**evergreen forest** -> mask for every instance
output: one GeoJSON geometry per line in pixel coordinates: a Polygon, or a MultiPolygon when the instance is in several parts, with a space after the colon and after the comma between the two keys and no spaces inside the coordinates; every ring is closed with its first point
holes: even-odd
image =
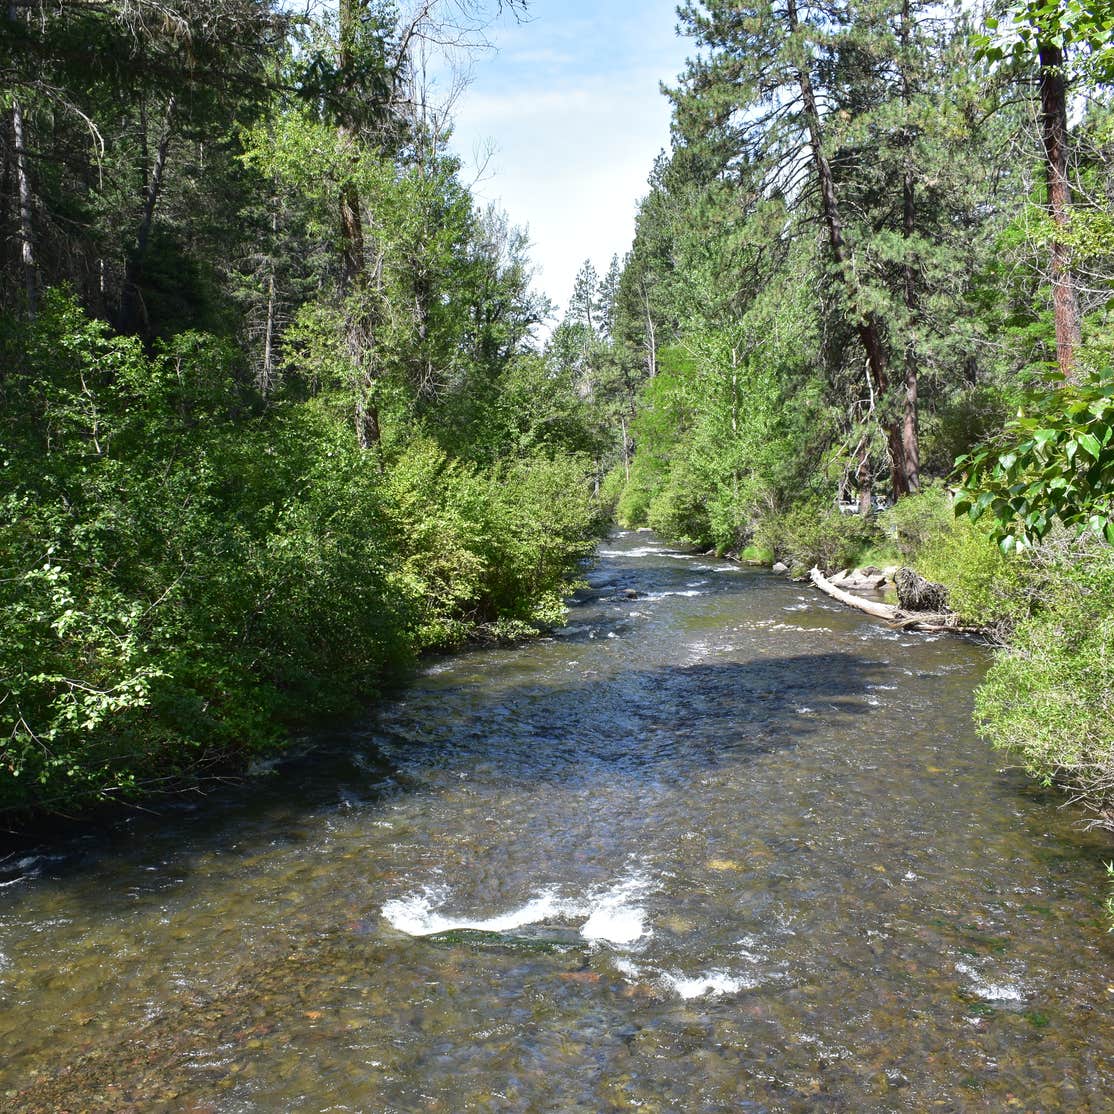
{"type": "Polygon", "coordinates": [[[269,0],[6,0],[0,15],[0,291],[0,821],[204,786],[326,718],[350,716],[404,678],[422,651],[525,636],[563,621],[563,600],[612,522],[794,573],[901,563],[944,585],[957,620],[985,631],[997,650],[975,705],[980,731],[1043,782],[1067,789],[1095,822],[1114,828],[1114,18],[1109,0],[1030,0],[980,11],[910,0],[690,0],[677,10],[690,62],[662,85],[672,108],[671,146],[652,165],[627,257],[583,266],[555,329],[553,303],[533,286],[528,237],[495,208],[478,206],[451,146],[452,116],[429,84],[430,57],[479,49],[492,18],[528,14],[522,0],[429,0],[407,7],[371,0],[299,8],[269,0]]]}

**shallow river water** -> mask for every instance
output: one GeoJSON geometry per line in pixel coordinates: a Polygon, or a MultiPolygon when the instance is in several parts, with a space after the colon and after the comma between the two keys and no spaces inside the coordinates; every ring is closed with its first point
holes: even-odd
{"type": "Polygon", "coordinates": [[[771,574],[673,550],[646,534],[619,534],[605,544],[563,632],[526,646],[465,653],[431,662],[402,697],[259,781],[101,829],[14,848],[0,863],[0,1109],[16,1111],[628,1111],[1114,1111],[1114,943],[1101,918],[1110,840],[1075,828],[1075,816],[1007,770],[971,730],[971,693],[988,661],[984,649],[960,639],[897,633],[771,574]]]}

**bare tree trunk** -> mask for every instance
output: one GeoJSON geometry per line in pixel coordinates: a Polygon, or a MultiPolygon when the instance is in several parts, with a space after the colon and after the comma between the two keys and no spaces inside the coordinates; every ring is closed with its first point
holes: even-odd
{"type": "MultiPolygon", "coordinates": [[[[37,311],[37,278],[32,196],[27,166],[23,114],[21,104],[17,98],[13,98],[11,111],[15,167],[17,183],[19,220],[20,264],[24,285],[28,313],[34,318],[37,311]]],[[[8,0],[7,17],[9,22],[14,23],[20,19],[15,0],[8,0]]]]}
{"type": "Polygon", "coordinates": [[[257,385],[261,394],[265,399],[270,396],[274,381],[273,366],[273,339],[275,316],[275,283],[273,269],[268,278],[267,312],[266,317],[263,354],[259,378],[257,385]]]}
{"type": "MultiPolygon", "coordinates": [[[[879,400],[883,399],[889,386],[886,357],[881,338],[880,325],[874,312],[860,310],[858,284],[854,274],[852,258],[843,229],[831,167],[823,150],[820,114],[810,76],[804,64],[797,67],[797,77],[813,160],[820,186],[821,206],[832,253],[850,293],[853,307],[857,317],[855,328],[866,355],[869,373],[879,400]]],[[[907,492],[902,431],[897,423],[889,422],[884,425],[891,458],[891,478],[895,498],[907,492]]],[[[798,23],[796,0],[787,0],[788,27],[791,33],[797,33],[798,23]]]]}
{"type": "Polygon", "coordinates": [[[653,379],[657,373],[657,360],[656,337],[654,325],[649,303],[649,298],[644,285],[642,285],[642,292],[647,330],[646,348],[647,352],[647,367],[649,378],[653,379]]]}
{"type": "MultiPolygon", "coordinates": [[[[1049,210],[1058,232],[1066,228],[1070,219],[1071,193],[1067,170],[1068,160],[1068,127],[1063,53],[1059,46],[1042,40],[1038,45],[1042,138],[1045,155],[1049,210]]],[[[1072,275],[1070,249],[1058,235],[1051,248],[1053,299],[1057,360],[1060,372],[1070,381],[1074,378],[1075,351],[1080,341],[1080,318],[1077,292],[1072,275]]]]}
{"type": "Polygon", "coordinates": [[[277,198],[276,206],[272,213],[272,241],[269,253],[269,270],[267,284],[267,304],[263,353],[257,385],[261,395],[268,399],[274,387],[274,336],[276,320],[276,294],[274,244],[277,239],[278,221],[277,198]]]}
{"type": "Polygon", "coordinates": [[[864,520],[871,515],[873,510],[873,477],[870,462],[869,437],[864,436],[858,451],[857,481],[859,510],[861,516],[864,520]]]}
{"type": "MultiPolygon", "coordinates": [[[[905,494],[919,491],[918,383],[918,375],[915,340],[910,334],[906,339],[904,357],[904,403],[902,427],[902,460],[904,468],[905,494]]],[[[915,224],[915,189],[912,168],[906,167],[903,185],[904,205],[903,231],[906,242],[906,256],[904,267],[905,304],[909,314],[908,329],[912,330],[914,316],[918,307],[916,289],[915,269],[909,255],[909,241],[913,236],[915,224]]]]}
{"type": "Polygon", "coordinates": [[[911,84],[908,76],[910,11],[909,0],[903,0],[902,15],[899,37],[902,50],[902,98],[906,116],[903,140],[905,148],[905,162],[903,174],[904,301],[908,316],[904,356],[904,401],[902,431],[903,459],[906,491],[910,493],[919,491],[918,379],[915,337],[913,328],[918,312],[916,273],[910,253],[916,218],[915,181],[912,150],[913,138],[908,123],[912,97],[911,84]]]}
{"type": "Polygon", "coordinates": [[[171,138],[173,133],[176,99],[172,94],[168,101],[164,116],[163,126],[149,178],[146,182],[144,205],[136,239],[135,248],[126,268],[123,311],[122,315],[125,328],[135,330],[141,325],[145,327],[149,324],[139,287],[141,282],[157,206],[162,190],[171,138]]]}
{"type": "Polygon", "coordinates": [[[32,200],[29,176],[27,170],[22,109],[18,100],[12,100],[12,124],[19,203],[19,223],[20,261],[29,315],[34,317],[37,307],[37,277],[35,259],[35,245],[32,218],[32,200]]]}

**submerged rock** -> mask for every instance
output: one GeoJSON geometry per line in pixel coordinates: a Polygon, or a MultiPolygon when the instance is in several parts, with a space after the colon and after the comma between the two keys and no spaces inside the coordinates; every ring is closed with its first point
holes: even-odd
{"type": "Polygon", "coordinates": [[[563,926],[545,925],[535,925],[504,932],[480,929],[456,928],[428,935],[424,939],[435,946],[448,947],[466,946],[478,948],[512,951],[551,952],[562,952],[572,948],[585,948],[585,940],[577,929],[563,926]]]}

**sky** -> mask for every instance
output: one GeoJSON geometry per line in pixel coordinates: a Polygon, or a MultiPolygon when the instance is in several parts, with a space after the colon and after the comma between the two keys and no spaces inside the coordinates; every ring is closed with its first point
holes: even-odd
{"type": "Polygon", "coordinates": [[[473,60],[471,83],[455,106],[453,147],[466,164],[462,176],[467,183],[481,173],[472,191],[480,204],[495,202],[517,226],[528,226],[536,272],[535,286],[564,308],[580,265],[590,257],[602,275],[614,253],[623,257],[633,238],[635,212],[657,153],[669,145],[669,104],[658,90],[661,81],[672,83],[683,68],[689,43],[674,34],[676,0],[530,0],[526,21],[518,22],[504,14],[487,33],[495,49],[473,60]],[[493,148],[482,173],[476,167],[493,148]]]}

